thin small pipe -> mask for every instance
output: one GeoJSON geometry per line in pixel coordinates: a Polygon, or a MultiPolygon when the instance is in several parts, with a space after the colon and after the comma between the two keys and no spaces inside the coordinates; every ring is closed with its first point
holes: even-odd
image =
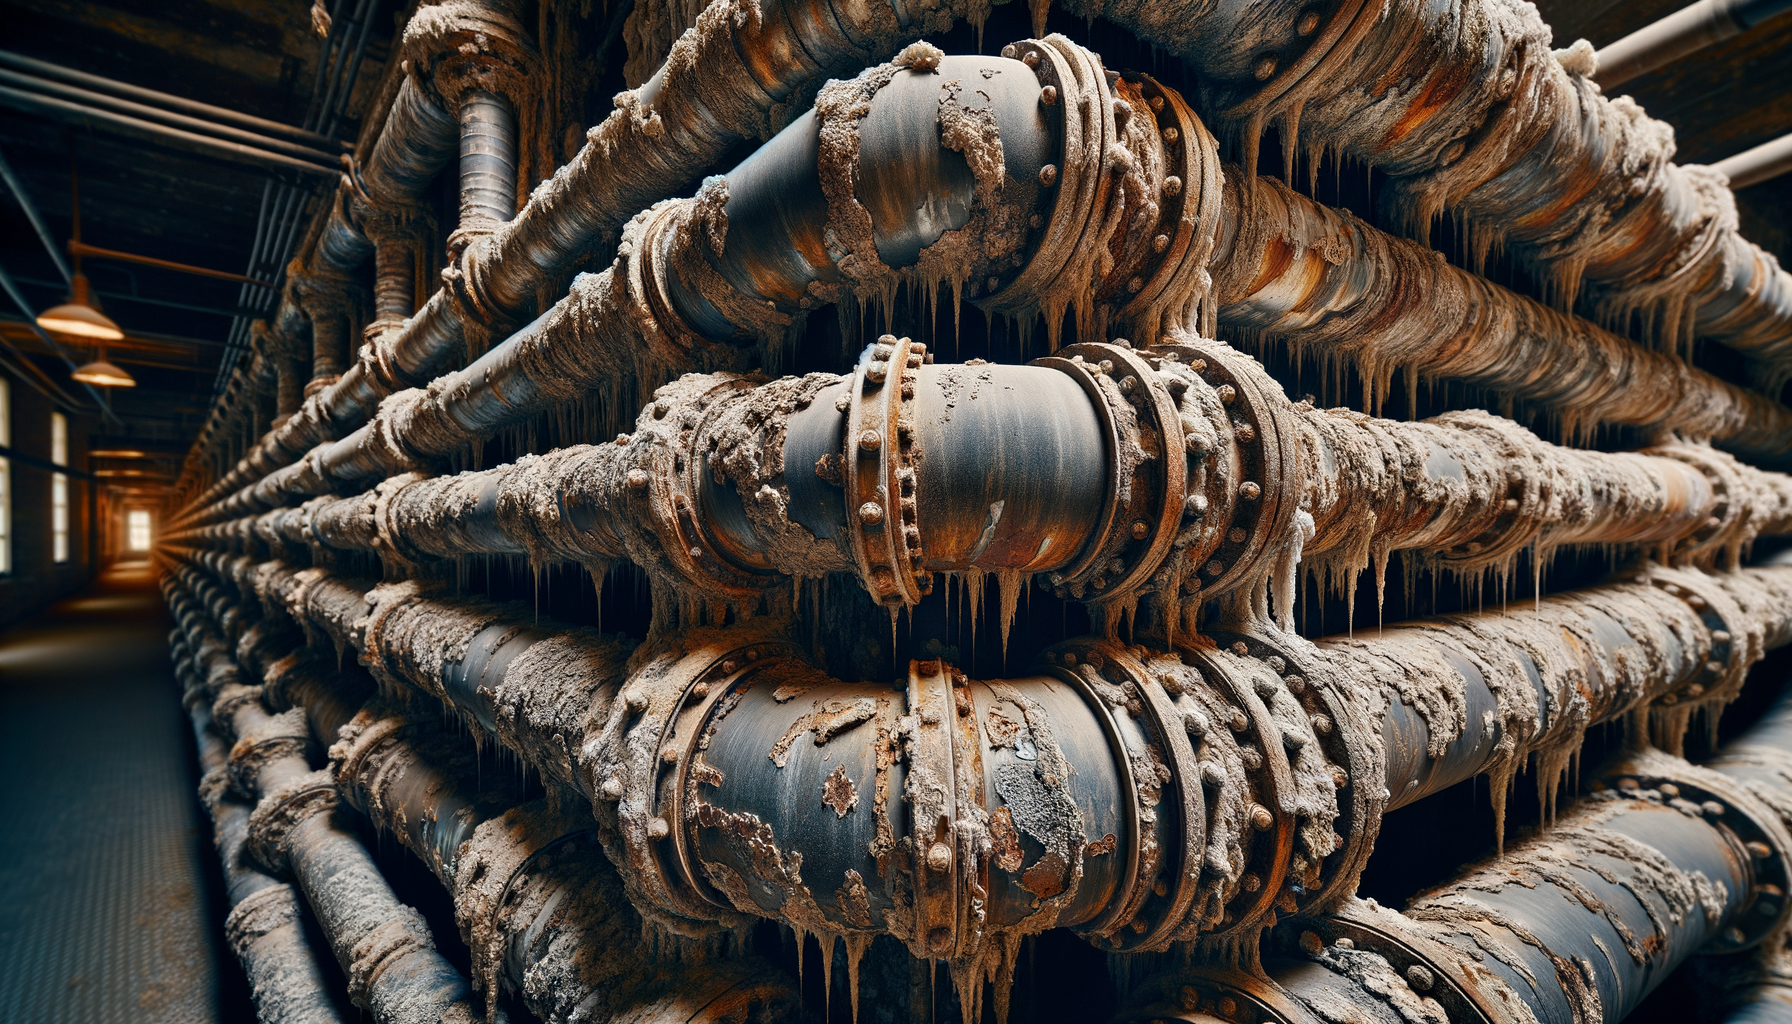
{"type": "Polygon", "coordinates": [[[183,112],[191,116],[218,122],[230,122],[240,128],[259,133],[282,135],[295,142],[319,149],[346,149],[346,143],[323,134],[157,91],[132,85],[0,49],[0,66],[43,77],[58,79],[88,88],[183,112]]]}
{"type": "Polygon", "coordinates": [[[1787,134],[1726,158],[1712,165],[1713,169],[1727,175],[1733,189],[1742,189],[1780,176],[1792,170],[1792,134],[1787,134]]]}
{"type": "Polygon", "coordinates": [[[1596,54],[1598,66],[1594,78],[1609,95],[1620,85],[1750,30],[1792,8],[1792,0],[1698,0],[1692,4],[1599,49],[1596,54]]]}
{"type": "Polygon", "coordinates": [[[24,112],[71,124],[109,131],[129,137],[160,144],[182,151],[303,178],[338,178],[342,169],[238,143],[211,137],[0,85],[0,105],[24,112]]]}
{"type": "Polygon", "coordinates": [[[31,198],[4,155],[0,152],[0,171],[13,195],[18,202],[66,285],[72,285],[72,272],[60,249],[31,198]]]}

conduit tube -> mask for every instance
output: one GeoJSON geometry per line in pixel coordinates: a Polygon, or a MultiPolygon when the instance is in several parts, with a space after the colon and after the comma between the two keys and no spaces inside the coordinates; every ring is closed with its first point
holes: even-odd
{"type": "Polygon", "coordinates": [[[478,473],[436,479],[397,478],[370,492],[168,535],[173,542],[233,543],[251,529],[267,539],[423,561],[485,551],[599,566],[629,559],[684,596],[747,606],[799,579],[849,571],[880,603],[915,604],[932,588],[934,573],[995,574],[1009,609],[1031,575],[1052,591],[1120,613],[1146,598],[1179,623],[1186,608],[1273,575],[1277,612],[1288,613],[1297,561],[1343,585],[1399,549],[1433,551],[1440,567],[1466,573],[1508,564],[1519,551],[1581,543],[1638,544],[1667,562],[1730,565],[1752,537],[1792,531],[1792,478],[1753,469],[1704,447],[1673,446],[1645,454],[1579,452],[1546,444],[1513,423],[1480,413],[1456,413],[1414,425],[1291,403],[1255,362],[1219,344],[1176,336],[1168,346],[1075,345],[1032,366],[933,365],[923,347],[889,336],[867,349],[851,379],[819,374],[764,383],[729,375],[689,376],[660,389],[630,434],[608,445],[564,449],[478,473]]]}
{"type": "MultiPolygon", "coordinates": [[[[1389,794],[1377,779],[1459,776],[1507,764],[1501,788],[1532,751],[1575,750],[1587,724],[1680,698],[1703,679],[1702,702],[1721,704],[1765,646],[1791,640],[1792,570],[1777,568],[1707,577],[1650,569],[1649,581],[1594,588],[1505,615],[1461,616],[1415,627],[1426,639],[1335,641],[1318,648],[1261,626],[1221,631],[1173,654],[1086,637],[1048,650],[1033,677],[978,683],[939,662],[912,663],[906,688],[836,681],[810,668],[782,640],[740,628],[667,632],[652,651],[633,654],[608,637],[518,621],[488,603],[430,598],[415,588],[277,568],[256,579],[267,601],[360,656],[384,680],[431,693],[554,780],[589,796],[636,909],[663,926],[687,932],[744,911],[861,945],[877,932],[901,936],[917,956],[950,959],[961,984],[1008,967],[1020,934],[1065,925],[1114,950],[1160,948],[1177,938],[1252,934],[1279,903],[1320,910],[1349,896],[1389,794]],[[975,892],[982,915],[963,916],[975,892]],[[1422,719],[1427,734],[1400,733],[1422,719]]],[[[226,555],[186,556],[223,567],[226,555]]]]}
{"type": "Polygon", "coordinates": [[[313,412],[269,435],[259,449],[187,505],[196,511],[293,461],[322,440],[341,436],[367,419],[388,393],[433,379],[463,341],[463,317],[475,317],[484,329],[504,331],[534,310],[539,290],[594,245],[606,244],[636,212],[675,190],[745,137],[769,137],[782,128],[791,100],[813,85],[892,51],[906,38],[949,25],[956,13],[952,5],[738,3],[731,1],[709,7],[649,83],[618,96],[616,112],[589,133],[588,145],[537,189],[514,219],[477,245],[452,268],[450,286],[429,299],[406,330],[390,337],[372,365],[356,364],[313,412]]]}
{"type": "Polygon", "coordinates": [[[1595,55],[1597,67],[1592,76],[1606,93],[1628,81],[1743,33],[1784,12],[1792,6],[1787,0],[1698,0],[1678,11],[1599,49],[1595,55]]]}
{"type": "Polygon", "coordinates": [[[1224,8],[1126,1],[1099,5],[1068,3],[1069,10],[1097,13],[1178,54],[1201,76],[1203,113],[1242,143],[1250,171],[1262,129],[1277,123],[1286,139],[1290,175],[1296,152],[1329,149],[1387,172],[1392,196],[1384,208],[1405,211],[1407,227],[1421,234],[1448,208],[1474,226],[1476,251],[1485,254],[1496,242],[1513,250],[1545,275],[1548,292],[1570,305],[1584,285],[1598,320],[1622,331],[1635,323],[1667,347],[1682,347],[1696,336],[1714,338],[1761,362],[1768,383],[1784,382],[1792,324],[1792,277],[1737,231],[1733,199],[1721,178],[1702,168],[1674,165],[1671,127],[1648,118],[1631,100],[1600,96],[1591,44],[1551,52],[1550,33],[1533,6],[1478,0],[1436,6],[1405,0],[1385,5],[1352,0],[1317,5],[1271,0],[1224,8]]]}
{"type": "MultiPolygon", "coordinates": [[[[1792,722],[1792,704],[1783,701],[1761,723],[1704,768],[1646,748],[1602,768],[1589,795],[1547,831],[1417,900],[1401,915],[1368,903],[1352,903],[1331,918],[1290,922],[1266,948],[1261,978],[1223,967],[1169,975],[1152,982],[1139,1007],[1120,1020],[1234,1020],[1248,1006],[1251,1020],[1293,1024],[1337,1024],[1341,1020],[1435,1019],[1563,1024],[1621,1020],[1694,951],[1726,953],[1752,948],[1785,927],[1792,786],[1785,774],[1759,775],[1750,750],[1768,750],[1781,761],[1792,722]]],[[[1731,1020],[1752,1020],[1784,1002],[1770,981],[1731,1020]]]]}
{"type": "Polygon", "coordinates": [[[350,983],[350,998],[382,1022],[406,1022],[419,1019],[472,1019],[467,982],[436,950],[421,915],[397,900],[358,838],[335,822],[336,793],[328,772],[312,772],[304,753],[311,737],[302,711],[271,717],[261,705],[259,685],[245,685],[239,669],[206,623],[203,605],[187,605],[177,592],[170,600],[196,661],[195,672],[203,682],[189,700],[215,702],[214,721],[229,721],[238,738],[229,760],[232,782],[244,795],[261,800],[247,822],[246,846],[254,858],[273,872],[293,874],[350,983]]]}
{"type": "MultiPolygon", "coordinates": [[[[853,204],[868,221],[867,250],[846,273],[814,243],[833,215],[820,172],[822,127],[841,115],[807,115],[695,200],[658,207],[631,226],[629,250],[612,270],[576,281],[571,295],[522,332],[428,394],[403,392],[365,428],[272,477],[253,499],[266,507],[293,493],[319,493],[398,472],[462,448],[539,409],[580,398],[600,382],[658,377],[661,367],[731,363],[743,354],[730,344],[773,341],[802,309],[847,287],[890,287],[890,275],[918,273],[949,232],[1016,223],[1031,208],[1051,216],[1027,234],[1033,251],[1017,271],[1018,254],[976,263],[964,288],[979,304],[1029,317],[1076,278],[1074,239],[1120,195],[1183,193],[1183,178],[1210,177],[1182,206],[1164,205],[1154,226],[1118,246],[1139,256],[1091,284],[1089,317],[1155,334],[1195,313],[1210,234],[1219,321],[1357,359],[1379,400],[1395,367],[1495,386],[1558,409],[1573,433],[1607,421],[1715,438],[1761,454],[1782,453],[1792,418],[1774,402],[1509,293],[1267,181],[1248,189],[1211,162],[1211,141],[1174,93],[1144,79],[1109,85],[1093,56],[1063,40],[1017,44],[1008,51],[1030,59],[941,58],[920,50],[849,83],[876,98],[856,130],[862,163],[887,151],[891,167],[914,163],[915,147],[901,144],[939,121],[939,85],[988,70],[1001,86],[984,107],[967,100],[963,117],[993,116],[1000,130],[1002,181],[1015,183],[993,201],[958,152],[941,143],[912,175],[862,177],[853,204]],[[1083,146],[1052,144],[1048,131],[1100,138],[1097,126],[1049,119],[1069,102],[1040,107],[1035,89],[1041,74],[1096,106],[1156,109],[1161,131],[1125,136],[1136,154],[1120,182],[1083,146]],[[1056,191],[1078,193],[1059,204],[1039,176],[1063,167],[1056,191]],[[940,223],[916,221],[914,209],[951,211],[940,223]],[[884,266],[884,252],[908,265],[884,266]]],[[[199,521],[254,508],[244,491],[199,521]]]]}
{"type": "Polygon", "coordinates": [[[355,717],[331,751],[332,767],[342,795],[427,864],[453,897],[462,932],[475,952],[475,987],[486,991],[489,1017],[501,988],[522,996],[532,1012],[549,1021],[627,1021],[710,1024],[739,1020],[792,1021],[800,1015],[796,987],[784,972],[752,956],[707,957],[689,949],[674,966],[659,965],[640,951],[641,922],[626,900],[614,868],[600,851],[595,820],[575,810],[556,812],[545,799],[507,808],[478,786],[477,756],[460,735],[451,737],[388,708],[371,705],[355,717]]]}
{"type": "MultiPolygon", "coordinates": [[[[221,863],[230,912],[224,926],[226,939],[245,972],[258,1019],[266,1024],[339,1024],[341,1019],[325,987],[325,982],[305,933],[303,902],[295,889],[261,871],[250,862],[244,850],[251,805],[229,791],[226,764],[229,748],[212,727],[211,709],[202,698],[187,702],[203,770],[200,793],[212,819],[214,841],[221,863]]],[[[199,682],[186,658],[185,638],[178,631],[172,639],[171,653],[189,694],[199,682]]],[[[172,590],[172,580],[164,580],[164,592],[172,590]]]]}

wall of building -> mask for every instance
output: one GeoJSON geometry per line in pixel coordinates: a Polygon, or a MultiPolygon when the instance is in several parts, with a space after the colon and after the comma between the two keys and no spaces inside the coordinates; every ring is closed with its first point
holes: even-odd
{"type": "Polygon", "coordinates": [[[14,622],[84,588],[97,572],[93,484],[81,475],[88,469],[88,439],[96,425],[95,419],[63,411],[68,423],[69,560],[55,563],[52,524],[52,471],[44,465],[52,458],[51,414],[59,410],[51,401],[27,383],[0,370],[0,379],[7,380],[11,459],[7,459],[11,556],[9,570],[0,576],[0,626],[14,622]]]}

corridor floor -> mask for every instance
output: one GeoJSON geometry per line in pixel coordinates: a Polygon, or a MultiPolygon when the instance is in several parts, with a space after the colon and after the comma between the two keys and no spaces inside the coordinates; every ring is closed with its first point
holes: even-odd
{"type": "Polygon", "coordinates": [[[168,661],[166,617],[148,563],[124,563],[105,574],[92,590],[0,633],[0,861],[0,1021],[85,1024],[237,1021],[249,1014],[239,975],[229,974],[220,985],[221,901],[207,870],[212,853],[208,822],[197,798],[191,732],[168,661]]]}

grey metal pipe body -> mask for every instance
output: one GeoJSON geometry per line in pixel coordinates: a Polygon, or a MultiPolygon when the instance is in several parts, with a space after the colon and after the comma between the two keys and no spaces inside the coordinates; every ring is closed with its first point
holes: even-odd
{"type": "Polygon", "coordinates": [[[516,210],[517,170],[516,166],[517,124],[516,113],[509,99],[484,89],[470,89],[463,95],[459,112],[460,132],[459,161],[461,215],[460,230],[487,230],[512,218],[516,210]]]}
{"type": "MultiPolygon", "coordinates": [[[[204,777],[200,793],[212,818],[214,843],[220,860],[230,913],[225,922],[225,937],[243,968],[258,1018],[266,1024],[337,1024],[341,1021],[305,932],[301,899],[291,886],[263,872],[251,862],[245,851],[251,805],[229,792],[225,772],[229,748],[213,728],[210,705],[201,698],[188,703],[204,777]]],[[[175,662],[185,670],[184,640],[176,643],[175,662]]]]}
{"type": "Polygon", "coordinates": [[[317,164],[333,171],[341,168],[340,146],[332,146],[329,151],[203,119],[184,115],[19,73],[0,68],[0,85],[68,101],[88,108],[112,112],[148,122],[159,122],[184,131],[202,135],[210,135],[222,140],[317,164]]]}
{"type": "MultiPolygon", "coordinates": [[[[1488,769],[1500,788],[1534,751],[1551,790],[1588,724],[1648,709],[1670,731],[1695,704],[1723,703],[1765,646],[1788,640],[1792,570],[1777,568],[1710,578],[1659,570],[1649,583],[1598,587],[1507,614],[1468,616],[1314,648],[1285,633],[1222,630],[1171,655],[1089,638],[1048,650],[1035,676],[982,684],[935,663],[914,663],[905,697],[884,686],[835,681],[807,667],[780,639],[739,629],[671,634],[646,655],[590,633],[533,623],[485,603],[434,598],[314,571],[275,570],[259,585],[303,623],[350,647],[387,680],[433,694],[556,782],[581,792],[612,831],[606,845],[640,911],[683,931],[743,910],[830,934],[903,934],[918,956],[978,957],[987,944],[1043,927],[1072,926],[1106,947],[1124,951],[1250,927],[1284,898],[1314,912],[1348,897],[1396,784],[1404,800],[1488,769]],[[1026,798],[1064,803],[1048,829],[1003,773],[1006,766],[1080,780],[1074,789],[1026,798]],[[953,739],[896,721],[926,711],[943,700],[941,720],[997,723],[953,739]],[[981,883],[985,913],[973,924],[946,913],[993,862],[1009,873],[981,883]],[[803,910],[811,891],[840,885],[850,894],[840,909],[803,910]],[[768,870],[766,844],[805,864],[801,881],[768,870]],[[911,834],[917,859],[911,876],[880,865],[911,834]],[[968,846],[931,831],[935,810],[964,828],[968,846]],[[954,797],[936,809],[915,775],[940,779],[954,797]],[[835,810],[784,799],[785,793],[834,794],[835,810]],[[1009,857],[1002,808],[1027,837],[1009,857]],[[1064,840],[1062,869],[1035,862],[1064,840]],[[1125,751],[1158,750],[1150,771],[1125,751]],[[899,740],[907,753],[901,762],[876,753],[899,740]],[[1048,898],[1054,913],[1041,920],[1035,900],[1048,898]],[[847,815],[855,796],[872,814],[847,815]]],[[[235,562],[215,552],[184,556],[219,573],[235,562]]]]}
{"type": "Polygon", "coordinates": [[[1713,165],[1713,169],[1728,177],[1732,188],[1740,189],[1778,177],[1792,170],[1792,135],[1785,135],[1726,158],[1713,165]]]}
{"type": "Polygon", "coordinates": [[[1684,58],[1705,48],[1734,37],[1792,8],[1789,0],[1698,0],[1686,7],[1599,49],[1596,54],[1597,66],[1594,79],[1608,93],[1635,78],[1684,58]]]}

